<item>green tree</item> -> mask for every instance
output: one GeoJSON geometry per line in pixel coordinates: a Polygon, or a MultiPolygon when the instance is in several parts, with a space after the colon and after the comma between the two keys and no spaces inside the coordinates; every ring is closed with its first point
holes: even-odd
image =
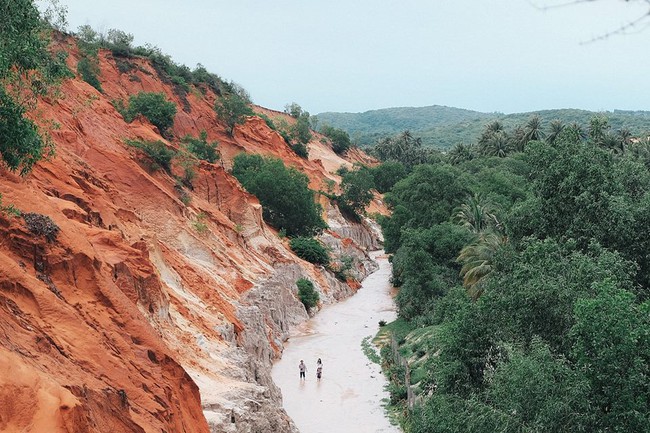
{"type": "Polygon", "coordinates": [[[595,297],[582,299],[575,304],[576,323],[571,330],[571,336],[575,341],[572,353],[578,369],[584,372],[590,383],[592,403],[597,410],[597,427],[594,431],[650,431],[650,383],[647,378],[650,371],[650,303],[646,302],[640,305],[636,303],[634,294],[618,287],[612,280],[606,280],[596,286],[597,293],[595,297]]]}
{"type": "Polygon", "coordinates": [[[325,227],[325,224],[321,217],[321,208],[314,200],[314,194],[308,187],[309,181],[308,177],[294,168],[286,168],[281,160],[272,158],[265,158],[259,155],[250,155],[242,153],[236,156],[234,160],[233,173],[246,190],[255,195],[262,205],[264,219],[271,225],[280,230],[284,229],[287,235],[291,236],[300,235],[311,235],[325,227]]]}
{"type": "Polygon", "coordinates": [[[513,423],[519,424],[521,431],[545,431],[563,433],[570,433],[582,431],[589,431],[592,424],[592,409],[589,403],[589,383],[580,371],[575,371],[567,360],[552,353],[548,346],[538,339],[533,339],[529,351],[513,348],[508,349],[504,361],[499,363],[490,379],[486,399],[498,412],[510,415],[513,423]]]}
{"type": "Polygon", "coordinates": [[[475,194],[467,198],[465,202],[460,205],[454,217],[459,224],[467,229],[471,232],[477,234],[489,229],[502,229],[501,224],[496,216],[494,206],[483,196],[479,194],[475,194]]]}
{"type": "Polygon", "coordinates": [[[175,116],[177,111],[177,107],[173,102],[167,101],[165,94],[163,93],[140,92],[129,97],[128,112],[129,119],[124,119],[128,121],[132,120],[137,114],[141,114],[149,120],[153,125],[157,127],[162,135],[169,127],[173,126],[175,116]]]}
{"type": "Polygon", "coordinates": [[[473,243],[463,248],[458,256],[457,261],[463,264],[460,273],[463,278],[463,284],[472,298],[477,299],[483,293],[484,287],[483,281],[487,276],[491,274],[494,268],[494,259],[500,248],[506,243],[506,239],[500,234],[488,231],[480,233],[478,239],[473,243]]]}
{"type": "Polygon", "coordinates": [[[286,104],[284,108],[284,112],[297,119],[301,116],[304,112],[302,108],[298,103],[294,102],[290,103],[292,104],[286,104]]]}
{"type": "Polygon", "coordinates": [[[166,144],[160,140],[156,141],[145,141],[127,140],[126,143],[130,146],[141,150],[150,160],[150,168],[154,171],[160,168],[164,169],[167,173],[171,174],[171,169],[172,159],[176,156],[176,152],[173,150],[168,148],[166,144]]]}
{"type": "Polygon", "coordinates": [[[424,228],[439,224],[449,219],[453,211],[469,193],[468,183],[458,168],[445,165],[419,165],[414,170],[411,175],[397,183],[390,192],[386,194],[385,200],[392,210],[392,215],[381,222],[384,231],[385,247],[388,252],[394,252],[400,245],[401,230],[405,228],[424,228]]]}
{"type": "Polygon", "coordinates": [[[357,214],[363,214],[367,205],[369,204],[373,197],[372,190],[374,187],[374,178],[368,169],[364,167],[349,172],[344,175],[341,183],[341,187],[343,191],[342,198],[357,214]]]}
{"type": "Polygon", "coordinates": [[[396,161],[402,163],[409,171],[415,166],[421,164],[426,163],[429,157],[429,151],[423,148],[421,139],[414,137],[409,131],[405,131],[401,134],[394,137],[388,137],[380,140],[370,149],[370,153],[377,157],[381,162],[392,161],[396,161]]]}
{"type": "Polygon", "coordinates": [[[235,93],[230,93],[219,98],[215,103],[215,110],[217,117],[223,121],[226,125],[228,134],[232,136],[234,135],[234,129],[236,125],[245,123],[247,117],[254,114],[249,105],[250,101],[239,94],[235,93]]]}
{"type": "Polygon", "coordinates": [[[305,307],[308,311],[315,307],[318,303],[319,299],[319,294],[314,288],[313,283],[309,280],[305,278],[301,278],[295,282],[298,288],[298,296],[301,301],[305,307]]]}
{"type": "Polygon", "coordinates": [[[476,155],[475,149],[473,145],[466,145],[462,143],[458,143],[452,147],[447,154],[447,159],[450,164],[454,165],[474,159],[476,155]]]}
{"type": "Polygon", "coordinates": [[[546,141],[550,144],[554,144],[566,126],[561,121],[556,119],[550,123],[550,129],[549,133],[546,137],[546,141]]]}
{"type": "Polygon", "coordinates": [[[59,76],[53,76],[51,72],[63,70],[51,57],[47,49],[48,42],[45,36],[43,22],[33,2],[29,0],[14,0],[1,3],[0,9],[0,155],[4,164],[12,171],[20,170],[21,175],[27,174],[37,161],[54,153],[52,143],[42,138],[35,123],[25,117],[27,103],[36,96],[44,94],[47,90],[47,85],[52,83],[59,76]]]}
{"type": "Polygon", "coordinates": [[[406,177],[407,173],[404,165],[396,161],[386,161],[377,166],[370,169],[370,172],[373,177],[374,185],[378,192],[383,193],[390,191],[395,184],[406,177]]]}
{"type": "Polygon", "coordinates": [[[332,145],[332,149],[335,153],[340,154],[344,154],[351,146],[351,142],[349,134],[344,130],[327,125],[323,125],[320,132],[331,140],[332,145]]]}
{"type": "MultiPolygon", "coordinates": [[[[531,141],[543,141],[545,137],[545,134],[543,130],[542,122],[539,116],[535,115],[529,119],[524,128],[525,133],[524,138],[524,146],[531,141]]],[[[522,151],[526,148],[524,147],[520,149],[522,151]]]]}

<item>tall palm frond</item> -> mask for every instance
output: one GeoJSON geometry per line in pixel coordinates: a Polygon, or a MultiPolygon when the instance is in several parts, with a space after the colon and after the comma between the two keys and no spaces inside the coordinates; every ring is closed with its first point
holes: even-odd
{"type": "Polygon", "coordinates": [[[464,203],[459,206],[453,218],[462,226],[466,228],[470,231],[477,234],[491,228],[495,228],[501,231],[501,224],[495,214],[495,208],[490,201],[480,194],[474,194],[473,196],[469,196],[464,203]]]}
{"type": "Polygon", "coordinates": [[[507,241],[505,237],[497,233],[491,232],[482,232],[476,242],[462,249],[456,261],[463,264],[460,273],[463,278],[463,284],[471,298],[475,300],[479,298],[483,292],[485,279],[493,270],[493,264],[496,253],[507,241]]]}
{"type": "Polygon", "coordinates": [[[524,140],[526,144],[531,141],[539,141],[544,139],[545,135],[542,126],[542,122],[539,116],[535,115],[529,119],[524,128],[525,132],[524,140]]]}
{"type": "Polygon", "coordinates": [[[550,144],[554,144],[557,139],[562,132],[564,130],[565,126],[560,120],[556,119],[557,120],[553,120],[550,124],[550,131],[546,138],[546,141],[550,144]]]}

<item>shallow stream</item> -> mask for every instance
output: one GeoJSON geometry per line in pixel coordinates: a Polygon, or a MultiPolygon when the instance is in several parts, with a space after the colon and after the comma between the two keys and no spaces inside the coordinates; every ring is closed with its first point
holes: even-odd
{"type": "Polygon", "coordinates": [[[375,252],[372,257],[381,265],[379,269],[364,280],[363,285],[355,295],[344,301],[324,308],[313,318],[296,329],[287,343],[281,359],[273,367],[272,374],[274,381],[282,390],[284,407],[302,433],[398,433],[401,429],[392,425],[386,416],[382,400],[388,398],[388,394],[384,389],[386,382],[378,364],[371,362],[362,350],[362,341],[367,337],[373,338],[378,331],[380,319],[389,322],[395,319],[396,314],[389,281],[390,275],[390,265],[383,252],[375,252]],[[300,381],[298,366],[302,359],[307,366],[306,379],[300,381]],[[316,377],[316,363],[318,358],[323,360],[322,378],[319,382],[316,377]]]}

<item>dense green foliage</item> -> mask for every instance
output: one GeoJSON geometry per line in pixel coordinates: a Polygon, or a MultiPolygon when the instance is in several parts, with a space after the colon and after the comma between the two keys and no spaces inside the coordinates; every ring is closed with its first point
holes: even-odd
{"type": "Polygon", "coordinates": [[[309,180],[306,175],[293,168],[287,168],[280,159],[266,158],[259,155],[252,155],[241,153],[234,158],[233,174],[247,191],[256,196],[262,205],[264,219],[271,225],[291,236],[298,235],[311,235],[324,228],[325,224],[321,217],[321,208],[314,200],[314,194],[308,187],[309,180]]]}
{"type": "Polygon", "coordinates": [[[100,70],[98,60],[87,57],[82,57],[77,64],[77,70],[83,80],[100,92],[104,92],[103,91],[99,77],[100,70]]]}
{"type": "Polygon", "coordinates": [[[251,101],[245,96],[235,92],[224,95],[215,102],[215,111],[219,119],[223,121],[226,124],[228,133],[232,136],[236,125],[245,123],[246,118],[254,114],[249,105],[251,101]]]}
{"type": "MultiPolygon", "coordinates": [[[[360,146],[370,146],[380,139],[394,136],[407,130],[420,137],[424,146],[448,149],[459,143],[472,143],[480,133],[486,123],[496,120],[500,121],[506,128],[513,128],[524,123],[536,114],[547,123],[557,118],[564,124],[576,123],[585,127],[596,113],[584,110],[568,109],[546,110],[528,113],[507,114],[497,113],[485,113],[443,106],[430,106],[428,107],[404,107],[375,110],[359,113],[321,113],[317,116],[321,124],[327,124],[345,131],[352,137],[353,142],[360,146]]],[[[616,110],[603,113],[610,120],[613,131],[626,130],[637,136],[650,131],[650,111],[628,111],[616,110]]]]}
{"type": "Polygon", "coordinates": [[[98,55],[99,53],[99,45],[96,41],[99,35],[90,26],[84,25],[79,28],[77,44],[81,56],[77,64],[77,71],[83,80],[100,92],[104,92],[103,91],[99,77],[101,74],[98,55]]]}
{"type": "Polygon", "coordinates": [[[309,237],[295,237],[290,240],[290,246],[293,252],[295,252],[297,256],[312,263],[327,266],[331,260],[325,247],[316,239],[309,237]]]}
{"type": "Polygon", "coordinates": [[[349,134],[344,130],[327,125],[323,125],[320,130],[321,133],[330,139],[332,144],[332,148],[336,154],[344,154],[351,146],[351,142],[349,134]]]}
{"type": "Polygon", "coordinates": [[[127,140],[126,143],[130,146],[140,150],[149,158],[149,166],[152,171],[155,171],[161,168],[168,173],[171,173],[171,169],[172,159],[176,156],[176,152],[168,147],[163,141],[143,141],[127,140]]]}
{"type": "Polygon", "coordinates": [[[374,187],[374,178],[368,169],[362,168],[345,173],[341,183],[341,188],[343,191],[341,198],[349,206],[358,214],[363,214],[367,205],[369,204],[373,196],[371,191],[374,187]]]}
{"type": "MultiPolygon", "coordinates": [[[[394,253],[392,282],[401,288],[396,298],[399,316],[412,330],[401,340],[401,351],[411,357],[412,383],[394,382],[396,391],[410,385],[423,397],[402,420],[406,432],[609,432],[650,431],[650,293],[650,240],[647,234],[650,223],[650,144],[641,140],[634,143],[629,135],[612,133],[607,119],[593,118],[583,132],[578,125],[556,125],[546,130],[535,116],[509,132],[499,121],[486,124],[469,153],[450,153],[434,164],[417,165],[385,195],[393,214],[382,221],[386,250],[394,253]]],[[[391,394],[397,406],[405,404],[400,393],[391,394]]]]}
{"type": "Polygon", "coordinates": [[[144,46],[133,46],[133,35],[117,29],[110,29],[106,32],[97,32],[88,25],[78,27],[77,36],[82,53],[89,54],[96,56],[97,51],[101,48],[109,50],[114,55],[119,71],[126,74],[137,67],[128,60],[137,57],[143,57],[148,59],[162,81],[171,84],[178,95],[183,101],[185,110],[188,106],[186,97],[191,85],[197,86],[203,93],[208,88],[219,96],[226,93],[241,93],[242,89],[235,83],[225,81],[215,74],[208,72],[204,66],[199,63],[193,70],[185,65],[175,63],[170,56],[165,54],[157,47],[148,44],[144,46]]]}
{"type": "Polygon", "coordinates": [[[177,109],[175,104],[171,101],[167,101],[165,93],[140,92],[138,94],[130,96],[127,111],[127,121],[131,121],[136,115],[141,114],[145,117],[164,134],[167,129],[173,125],[177,109]]]}
{"type": "Polygon", "coordinates": [[[369,169],[370,173],[373,177],[374,183],[374,187],[378,192],[383,193],[388,192],[400,180],[406,177],[407,173],[406,169],[402,163],[395,161],[387,161],[377,166],[369,169]]]}
{"type": "Polygon", "coordinates": [[[309,280],[305,278],[301,278],[295,282],[298,288],[298,296],[300,300],[308,311],[313,308],[318,304],[319,298],[319,294],[315,289],[313,283],[309,280]]]}
{"type": "Polygon", "coordinates": [[[219,153],[217,149],[218,143],[216,142],[207,142],[207,131],[201,131],[199,137],[195,138],[188,135],[182,139],[182,142],[188,151],[199,159],[212,163],[216,162],[220,157],[219,153]]]}
{"type": "Polygon", "coordinates": [[[34,122],[24,116],[28,108],[32,107],[36,97],[47,93],[49,87],[59,79],[69,76],[69,71],[65,65],[65,55],[51,56],[47,49],[46,26],[33,2],[28,0],[14,0],[3,3],[0,7],[0,152],[3,164],[12,171],[19,170],[23,175],[29,172],[37,161],[52,154],[53,148],[48,140],[42,138],[38,128],[34,122]]]}

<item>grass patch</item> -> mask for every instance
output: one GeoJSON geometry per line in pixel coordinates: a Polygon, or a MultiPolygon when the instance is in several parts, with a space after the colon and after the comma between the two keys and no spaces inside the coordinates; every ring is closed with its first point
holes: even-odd
{"type": "Polygon", "coordinates": [[[362,340],[361,345],[363,353],[367,356],[370,361],[377,364],[381,364],[381,357],[377,352],[371,340],[372,336],[367,336],[362,340]]]}

